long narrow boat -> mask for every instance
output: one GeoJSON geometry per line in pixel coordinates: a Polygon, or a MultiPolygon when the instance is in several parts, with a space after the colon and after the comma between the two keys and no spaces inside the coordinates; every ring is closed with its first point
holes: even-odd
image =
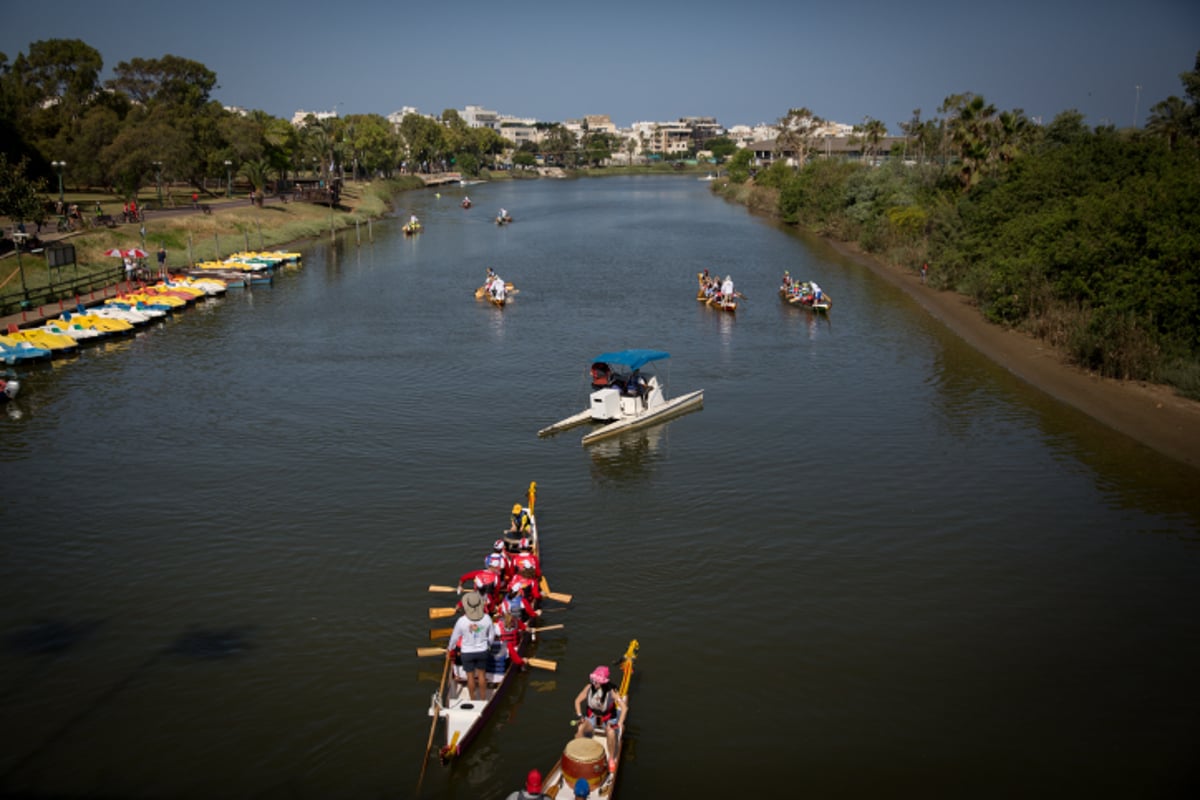
{"type": "MultiPolygon", "coordinates": [[[[572,739],[566,745],[561,756],[547,773],[543,782],[543,792],[555,800],[569,800],[579,796],[574,790],[580,780],[587,781],[590,800],[611,800],[622,761],[621,755],[628,728],[629,710],[626,702],[626,711],[619,721],[618,735],[615,752],[610,754],[606,737],[602,735],[572,739]],[[612,769],[607,768],[610,762],[615,762],[612,769]]],[[[640,644],[634,638],[618,663],[623,676],[616,691],[624,702],[628,700],[630,685],[640,644]]]]}
{"type": "Polygon", "coordinates": [[[782,300],[792,306],[803,308],[816,312],[827,312],[832,308],[832,298],[822,290],[820,299],[817,299],[811,284],[807,282],[786,282],[780,285],[779,294],[782,300]]]}
{"type": "Polygon", "coordinates": [[[697,301],[702,302],[706,305],[728,313],[735,313],[738,306],[737,300],[743,296],[736,291],[727,297],[721,292],[722,283],[718,277],[710,276],[706,271],[697,274],[698,282],[697,301]]]}
{"type": "Polygon", "coordinates": [[[512,296],[519,292],[511,282],[504,281],[504,292],[498,295],[490,290],[490,285],[486,284],[475,290],[475,299],[485,299],[492,304],[498,307],[502,308],[511,300],[512,296]]]}
{"type": "Polygon", "coordinates": [[[590,371],[592,386],[588,408],[538,431],[538,436],[547,436],[589,422],[606,422],[603,426],[584,436],[581,442],[585,445],[623,432],[648,426],[702,407],[704,390],[696,390],[669,400],[665,397],[665,387],[656,373],[644,377],[639,370],[647,364],[669,358],[670,353],[642,348],[600,354],[593,359],[590,371]]]}
{"type": "MultiPolygon", "coordinates": [[[[510,659],[505,658],[503,672],[489,673],[484,701],[478,701],[471,698],[466,681],[456,676],[450,688],[443,692],[442,687],[432,696],[428,714],[444,720],[444,743],[439,750],[440,759],[445,764],[460,755],[480,731],[494,712],[501,697],[519,670],[510,659]]],[[[530,482],[526,509],[530,520],[529,538],[533,554],[541,560],[541,547],[534,510],[536,498],[536,482],[530,482]]],[[[537,631],[530,627],[521,636],[517,650],[523,658],[537,631]]]]}

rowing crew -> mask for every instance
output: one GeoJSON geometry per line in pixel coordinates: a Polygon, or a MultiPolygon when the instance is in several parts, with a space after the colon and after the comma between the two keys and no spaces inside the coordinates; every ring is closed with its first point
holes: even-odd
{"type": "Polygon", "coordinates": [[[506,299],[507,289],[505,282],[493,269],[489,267],[485,279],[484,288],[491,298],[497,300],[501,301],[506,299]]]}
{"type": "Polygon", "coordinates": [[[711,301],[721,302],[722,300],[733,299],[736,295],[734,284],[730,275],[726,275],[723,281],[717,276],[711,276],[706,268],[699,276],[700,291],[704,297],[711,301]]]}
{"type": "Polygon", "coordinates": [[[541,599],[540,581],[541,577],[540,561],[533,552],[528,538],[522,538],[515,553],[508,553],[505,540],[497,539],[493,546],[493,552],[486,556],[483,569],[469,571],[461,576],[458,583],[458,592],[475,591],[484,599],[487,613],[512,608],[520,620],[526,621],[533,616],[535,606],[541,599]]]}

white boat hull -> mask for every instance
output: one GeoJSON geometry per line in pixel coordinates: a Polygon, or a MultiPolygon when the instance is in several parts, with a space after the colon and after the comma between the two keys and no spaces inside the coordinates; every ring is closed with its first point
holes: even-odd
{"type": "MultiPolygon", "coordinates": [[[[581,442],[586,445],[627,431],[635,430],[655,424],[702,407],[703,399],[703,390],[698,390],[658,404],[637,414],[622,417],[608,423],[584,436],[581,442]]],[[[585,423],[595,421],[594,411],[590,408],[538,431],[539,436],[551,435],[585,423]]]]}
{"type": "Polygon", "coordinates": [[[630,431],[653,425],[670,418],[702,407],[703,399],[703,390],[698,390],[664,402],[633,417],[624,417],[601,427],[584,436],[581,442],[585,445],[626,431],[630,431]]]}

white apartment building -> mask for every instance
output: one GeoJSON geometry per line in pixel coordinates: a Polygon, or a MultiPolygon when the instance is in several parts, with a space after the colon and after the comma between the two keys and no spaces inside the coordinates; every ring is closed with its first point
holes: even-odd
{"type": "Polygon", "coordinates": [[[295,127],[302,127],[309,115],[311,115],[318,121],[329,119],[338,119],[338,114],[336,108],[331,111],[313,111],[299,110],[294,113],[290,123],[295,127]]]}
{"type": "Polygon", "coordinates": [[[411,114],[420,116],[419,110],[415,107],[404,106],[399,110],[386,115],[387,120],[395,129],[399,126],[405,116],[411,114]]]}
{"type": "Polygon", "coordinates": [[[489,128],[498,132],[500,128],[500,118],[497,112],[473,105],[467,105],[465,109],[460,112],[460,115],[469,127],[478,128],[489,128]]]}

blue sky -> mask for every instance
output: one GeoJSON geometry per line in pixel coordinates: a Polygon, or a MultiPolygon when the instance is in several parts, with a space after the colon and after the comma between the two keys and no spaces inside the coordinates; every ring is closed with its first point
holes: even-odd
{"type": "Polygon", "coordinates": [[[1151,106],[1171,95],[1183,95],[1178,75],[1193,68],[1200,45],[1200,3],[1195,0],[1009,0],[991,3],[881,0],[687,2],[613,0],[599,3],[461,0],[447,3],[204,0],[195,4],[130,0],[102,4],[64,0],[44,4],[4,1],[0,16],[0,49],[11,61],[35,40],[80,38],[103,55],[106,78],[119,61],[172,54],[201,62],[219,76],[215,100],[289,118],[296,109],[386,114],[408,105],[433,114],[471,104],[508,114],[554,120],[606,113],[621,127],[641,120],[666,121],[685,116],[715,116],[722,125],[774,122],[792,107],[807,107],[823,118],[854,124],[869,116],[883,121],[892,133],[918,108],[929,119],[949,94],[974,91],[1001,109],[1021,108],[1046,122],[1065,109],[1082,111],[1089,124],[1143,125],[1151,106]]]}

